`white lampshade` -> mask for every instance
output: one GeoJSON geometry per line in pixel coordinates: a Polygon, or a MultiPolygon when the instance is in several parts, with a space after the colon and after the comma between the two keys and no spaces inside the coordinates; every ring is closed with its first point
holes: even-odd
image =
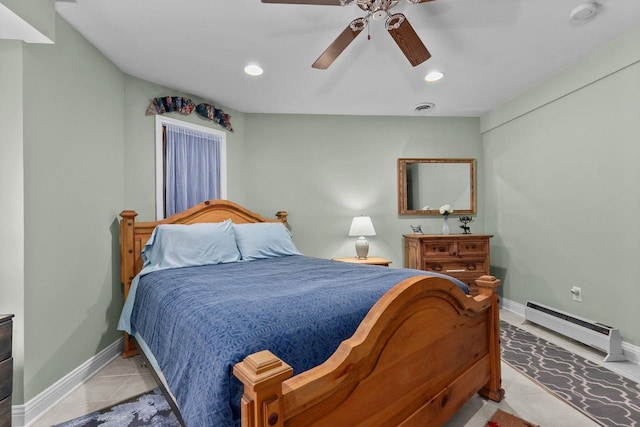
{"type": "Polygon", "coordinates": [[[368,216],[360,216],[358,217],[354,217],[349,231],[349,236],[375,236],[376,234],[375,230],[370,217],[368,216]]]}
{"type": "Polygon", "coordinates": [[[354,217],[349,232],[349,236],[359,236],[355,246],[358,259],[366,259],[368,254],[369,244],[364,236],[375,236],[376,234],[370,217],[366,216],[362,216],[358,217],[354,217]]]}

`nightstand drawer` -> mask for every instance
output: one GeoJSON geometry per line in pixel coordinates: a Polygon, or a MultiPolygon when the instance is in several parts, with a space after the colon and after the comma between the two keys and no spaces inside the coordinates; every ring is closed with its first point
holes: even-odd
{"type": "Polygon", "coordinates": [[[11,395],[12,389],[13,358],[10,358],[0,362],[0,400],[1,400],[11,395]]]}
{"type": "Polygon", "coordinates": [[[11,397],[8,397],[0,401],[0,427],[11,427],[11,397]]]}
{"type": "Polygon", "coordinates": [[[469,273],[477,275],[486,273],[487,269],[483,260],[468,260],[446,261],[442,262],[425,259],[423,261],[423,270],[430,271],[450,275],[455,275],[469,273]]]}
{"type": "Polygon", "coordinates": [[[12,322],[11,320],[0,323],[0,360],[3,360],[11,356],[12,346],[12,322]]]}

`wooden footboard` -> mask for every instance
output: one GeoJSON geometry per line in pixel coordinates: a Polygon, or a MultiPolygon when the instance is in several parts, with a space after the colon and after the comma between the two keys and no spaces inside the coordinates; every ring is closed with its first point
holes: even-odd
{"type": "Polygon", "coordinates": [[[498,299],[496,290],[501,282],[492,276],[484,276],[477,280],[480,296],[467,297],[458,287],[446,279],[424,276],[418,276],[399,283],[375,304],[352,337],[344,341],[326,362],[308,371],[292,377],[292,370],[286,363],[267,351],[252,354],[234,367],[234,374],[245,384],[242,402],[242,427],[285,426],[437,426],[443,424],[476,392],[498,402],[505,396],[501,385],[498,299]]]}

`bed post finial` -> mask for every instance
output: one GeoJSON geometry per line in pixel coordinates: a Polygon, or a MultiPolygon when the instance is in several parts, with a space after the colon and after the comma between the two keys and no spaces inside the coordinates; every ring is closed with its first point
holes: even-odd
{"type": "Polygon", "coordinates": [[[287,211],[277,211],[275,215],[285,226],[288,225],[287,219],[288,213],[287,211]]]}
{"type": "Polygon", "coordinates": [[[233,373],[244,385],[244,393],[241,401],[242,421],[242,427],[280,427],[284,426],[282,398],[282,382],[292,376],[293,372],[291,367],[269,351],[265,350],[249,355],[241,362],[234,366],[233,373]]]}

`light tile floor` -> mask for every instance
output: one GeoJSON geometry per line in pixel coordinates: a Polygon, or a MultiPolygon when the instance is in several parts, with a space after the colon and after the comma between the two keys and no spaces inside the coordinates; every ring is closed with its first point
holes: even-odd
{"type": "Polygon", "coordinates": [[[47,427],[82,416],[100,409],[112,406],[131,397],[138,395],[157,387],[156,381],[147,367],[142,367],[142,360],[140,356],[125,359],[118,356],[95,375],[86,382],[78,387],[31,424],[30,427],[47,427]]]}
{"type": "MultiPolygon", "coordinates": [[[[447,423],[445,427],[484,427],[497,408],[513,414],[544,427],[595,427],[600,425],[538,386],[532,381],[507,365],[502,363],[503,388],[506,392],[505,399],[499,403],[485,400],[476,395],[447,423]]],[[[117,357],[97,374],[75,390],[35,421],[29,427],[48,427],[112,405],[156,387],[156,383],[148,368],[142,367],[141,357],[126,359],[117,357]]],[[[625,362],[603,363],[601,354],[581,344],[572,342],[554,333],[527,322],[521,317],[511,312],[502,310],[501,315],[502,319],[586,358],[601,364],[635,381],[640,383],[640,366],[625,362]]]]}

